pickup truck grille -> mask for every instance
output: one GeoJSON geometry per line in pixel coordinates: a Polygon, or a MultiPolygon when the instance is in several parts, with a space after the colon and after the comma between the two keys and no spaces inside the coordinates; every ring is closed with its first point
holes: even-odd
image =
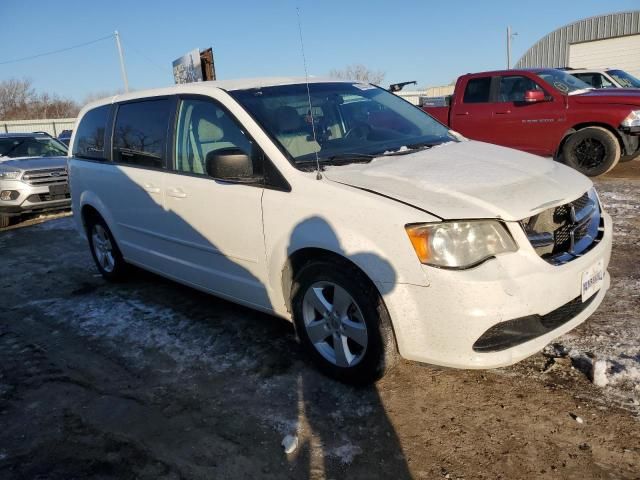
{"type": "Polygon", "coordinates": [[[22,179],[24,182],[32,185],[42,185],[61,184],[67,182],[67,169],[63,167],[56,168],[33,170],[27,171],[23,174],[22,179]]]}
{"type": "Polygon", "coordinates": [[[601,240],[604,229],[600,207],[594,190],[592,189],[573,201],[563,205],[546,210],[521,222],[526,235],[539,256],[553,265],[561,265],[585,254],[601,240]]]}

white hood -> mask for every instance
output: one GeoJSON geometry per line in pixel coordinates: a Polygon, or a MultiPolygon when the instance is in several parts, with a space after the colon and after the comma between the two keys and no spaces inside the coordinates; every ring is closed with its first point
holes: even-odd
{"type": "Polygon", "coordinates": [[[551,160],[515,150],[475,141],[465,141],[457,143],[450,143],[410,154],[377,158],[367,164],[356,164],[326,167],[325,176],[330,180],[379,193],[418,207],[444,219],[499,218],[506,220],[522,220],[547,208],[574,200],[590,188],[592,183],[588,178],[570,168],[551,160]]]}

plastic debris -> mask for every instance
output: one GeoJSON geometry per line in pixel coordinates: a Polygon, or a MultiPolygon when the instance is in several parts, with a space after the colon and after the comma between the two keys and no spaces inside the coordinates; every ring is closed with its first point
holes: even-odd
{"type": "Polygon", "coordinates": [[[294,435],[286,435],[282,441],[282,445],[286,454],[289,454],[295,451],[298,445],[298,437],[294,435]]]}
{"type": "Polygon", "coordinates": [[[592,367],[591,378],[594,385],[601,387],[606,386],[609,382],[607,375],[607,364],[606,360],[594,360],[592,367]]]}

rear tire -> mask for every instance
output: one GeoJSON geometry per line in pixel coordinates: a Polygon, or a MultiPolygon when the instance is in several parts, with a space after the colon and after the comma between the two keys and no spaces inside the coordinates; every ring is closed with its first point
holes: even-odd
{"type": "Polygon", "coordinates": [[[292,286],[292,309],[297,332],[305,351],[323,373],[345,383],[360,385],[369,384],[379,379],[397,363],[399,357],[388,312],[377,290],[364,274],[349,264],[328,260],[314,260],[304,265],[296,274],[292,286]]]}
{"type": "Polygon", "coordinates": [[[113,282],[118,282],[124,280],[127,269],[127,265],[123,258],[121,253],[113,236],[103,219],[99,217],[93,217],[87,223],[87,233],[92,256],[101,275],[107,280],[113,282]]]}
{"type": "Polygon", "coordinates": [[[613,133],[606,129],[601,127],[588,127],[578,131],[570,136],[565,143],[562,150],[563,159],[566,164],[586,175],[591,177],[601,175],[611,170],[620,161],[621,153],[621,149],[619,141],[613,133]]]}
{"type": "Polygon", "coordinates": [[[0,228],[5,228],[9,226],[11,222],[11,217],[3,215],[0,215],[0,228]]]}

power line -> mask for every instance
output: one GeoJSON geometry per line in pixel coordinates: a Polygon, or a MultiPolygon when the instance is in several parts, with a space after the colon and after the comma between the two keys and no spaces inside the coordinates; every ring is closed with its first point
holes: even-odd
{"type": "Polygon", "coordinates": [[[114,38],[114,34],[110,34],[110,35],[97,39],[86,42],[68,47],[56,50],[38,54],[11,60],[1,61],[0,65],[15,63],[55,54],[79,48],[96,43],[109,39],[114,38]]]}
{"type": "Polygon", "coordinates": [[[132,51],[142,58],[146,60],[151,66],[153,66],[164,73],[169,75],[173,74],[167,66],[162,67],[159,63],[152,59],[135,46],[130,42],[126,42],[126,46],[129,51],[132,51]]]}

